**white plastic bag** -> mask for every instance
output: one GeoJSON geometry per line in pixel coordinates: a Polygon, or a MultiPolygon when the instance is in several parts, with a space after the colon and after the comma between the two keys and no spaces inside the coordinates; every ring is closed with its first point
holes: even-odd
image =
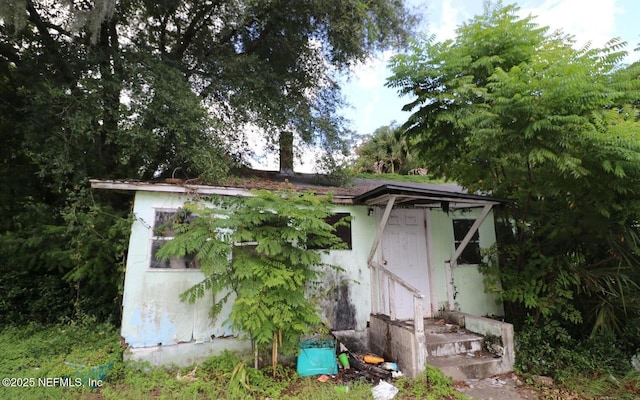
{"type": "Polygon", "coordinates": [[[372,388],[372,392],[374,400],[391,400],[398,393],[399,389],[392,385],[386,382],[381,380],[378,385],[372,388]]]}

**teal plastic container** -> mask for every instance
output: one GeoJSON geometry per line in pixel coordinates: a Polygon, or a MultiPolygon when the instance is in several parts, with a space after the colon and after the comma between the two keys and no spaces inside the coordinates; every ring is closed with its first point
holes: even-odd
{"type": "Polygon", "coordinates": [[[297,371],[300,376],[308,376],[324,374],[332,375],[337,374],[338,370],[336,358],[335,345],[334,341],[328,340],[312,340],[299,343],[299,354],[297,360],[297,371]]]}

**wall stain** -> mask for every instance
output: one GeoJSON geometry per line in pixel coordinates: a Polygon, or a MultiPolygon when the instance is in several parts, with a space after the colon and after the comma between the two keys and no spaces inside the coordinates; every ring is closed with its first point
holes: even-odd
{"type": "Polygon", "coordinates": [[[337,301],[335,313],[335,323],[334,330],[350,330],[356,328],[356,310],[354,305],[351,300],[349,286],[347,282],[343,281],[337,288],[337,301]]]}

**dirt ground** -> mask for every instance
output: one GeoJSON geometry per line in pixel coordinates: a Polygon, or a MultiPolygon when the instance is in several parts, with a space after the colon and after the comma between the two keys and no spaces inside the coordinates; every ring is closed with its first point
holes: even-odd
{"type": "Polygon", "coordinates": [[[494,400],[535,400],[539,399],[538,393],[532,389],[522,385],[522,383],[516,374],[509,374],[480,380],[476,379],[469,379],[465,381],[460,381],[455,383],[456,389],[471,399],[494,400]]]}

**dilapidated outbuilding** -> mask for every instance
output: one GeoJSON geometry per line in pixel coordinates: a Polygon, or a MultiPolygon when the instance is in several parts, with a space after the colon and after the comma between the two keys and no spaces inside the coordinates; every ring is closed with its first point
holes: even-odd
{"type": "Polygon", "coordinates": [[[247,177],[235,179],[230,185],[211,186],[183,183],[91,180],[91,188],[135,192],[134,219],[131,231],[125,277],[121,334],[128,347],[126,358],[147,360],[154,364],[190,364],[226,349],[246,349],[250,346],[224,323],[229,310],[224,310],[217,319],[210,319],[209,312],[213,299],[206,297],[193,305],[180,300],[178,295],[204,278],[195,261],[185,258],[162,261],[155,257],[155,252],[166,241],[172,239],[155,229],[187,202],[204,195],[247,196],[251,189],[275,189],[285,181],[295,189],[321,193],[332,192],[336,216],[351,215],[350,225],[337,232],[347,245],[344,250],[330,250],[325,262],[341,266],[344,271],[326,274],[327,287],[333,287],[336,295],[323,304],[324,315],[331,330],[352,348],[386,353],[397,360],[402,370],[410,376],[419,373],[427,362],[441,350],[430,350],[428,339],[433,332],[425,331],[425,320],[446,317],[469,329],[499,337],[505,350],[491,372],[505,372],[511,369],[513,361],[512,326],[482,317],[488,315],[503,315],[503,309],[493,293],[487,293],[479,266],[483,259],[482,250],[491,247],[496,241],[493,210],[501,201],[487,196],[467,193],[455,184],[430,184],[357,178],[350,187],[336,187],[326,182],[322,176],[307,174],[281,175],[276,172],[252,171],[247,177]]]}

